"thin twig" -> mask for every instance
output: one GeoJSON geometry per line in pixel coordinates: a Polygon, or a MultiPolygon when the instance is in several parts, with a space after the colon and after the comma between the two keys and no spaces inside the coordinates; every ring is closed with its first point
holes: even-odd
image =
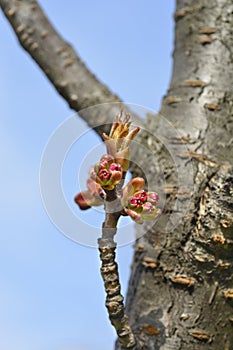
{"type": "MultiPolygon", "coordinates": [[[[101,263],[102,261],[101,273],[104,283],[106,294],[106,306],[108,310],[109,318],[117,333],[120,342],[123,348],[130,349],[135,348],[136,343],[134,335],[128,321],[128,317],[125,315],[124,306],[124,299],[121,293],[121,286],[119,280],[118,266],[115,260],[116,241],[114,243],[114,237],[117,231],[117,223],[120,217],[120,212],[113,212],[106,210],[106,217],[102,229],[102,237],[98,241],[101,263]]],[[[106,202],[106,209],[111,206],[111,202],[106,202]]]]}

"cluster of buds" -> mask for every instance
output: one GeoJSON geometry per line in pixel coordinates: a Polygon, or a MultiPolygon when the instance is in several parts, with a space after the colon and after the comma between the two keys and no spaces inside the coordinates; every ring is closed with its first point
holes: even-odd
{"type": "Polygon", "coordinates": [[[125,213],[130,216],[133,220],[139,224],[142,224],[146,220],[154,220],[160,216],[161,212],[157,205],[159,198],[158,194],[154,192],[146,192],[143,188],[145,184],[143,178],[138,177],[131,180],[123,189],[122,202],[122,206],[125,213]]]}
{"type": "Polygon", "coordinates": [[[123,174],[121,165],[115,161],[114,157],[109,154],[105,154],[107,155],[102,156],[99,162],[91,169],[90,174],[91,178],[104,189],[107,190],[113,190],[117,184],[121,181],[123,174]]]}
{"type": "Polygon", "coordinates": [[[122,121],[121,114],[113,123],[109,136],[104,133],[103,137],[106,143],[108,153],[102,156],[100,160],[95,166],[90,169],[90,177],[87,181],[87,186],[88,190],[78,193],[75,197],[75,201],[82,210],[88,209],[92,206],[98,206],[104,204],[107,196],[105,191],[113,191],[121,203],[121,211],[122,215],[128,215],[136,222],[141,224],[146,220],[155,220],[160,214],[160,209],[157,208],[157,204],[159,200],[159,196],[154,192],[146,192],[143,188],[145,184],[144,180],[139,177],[132,179],[127,185],[122,188],[124,180],[125,174],[129,167],[129,145],[131,141],[136,135],[139,132],[140,128],[136,127],[130,130],[130,116],[126,115],[122,121]]]}

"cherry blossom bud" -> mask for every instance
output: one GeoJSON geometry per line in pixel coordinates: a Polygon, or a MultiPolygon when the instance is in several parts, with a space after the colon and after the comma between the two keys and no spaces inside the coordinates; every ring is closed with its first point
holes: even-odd
{"type": "Polygon", "coordinates": [[[106,169],[100,169],[99,173],[99,177],[101,180],[101,181],[105,182],[103,181],[109,180],[109,179],[111,175],[111,173],[106,169]]]}
{"type": "Polygon", "coordinates": [[[122,191],[122,203],[123,207],[126,207],[128,204],[128,199],[133,196],[133,195],[144,187],[145,183],[144,179],[139,177],[136,177],[129,181],[127,185],[125,186],[124,187],[122,191]]]}
{"type": "Polygon", "coordinates": [[[104,154],[100,159],[101,164],[103,162],[108,162],[104,164],[110,163],[110,165],[113,161],[114,163],[114,157],[112,155],[108,154],[104,154]]]}
{"type": "Polygon", "coordinates": [[[76,203],[79,207],[81,210],[85,210],[90,208],[92,206],[98,206],[103,204],[103,201],[95,197],[88,191],[84,191],[77,194],[74,199],[76,203]]]}
{"type": "Polygon", "coordinates": [[[95,165],[93,170],[92,170],[90,175],[93,180],[100,185],[103,189],[107,190],[111,190],[121,181],[122,177],[122,169],[120,164],[119,163],[115,163],[114,158],[110,155],[103,155],[105,156],[101,157],[100,162],[95,165]]]}
{"type": "Polygon", "coordinates": [[[87,183],[87,187],[89,191],[94,197],[104,199],[106,198],[106,194],[105,192],[100,185],[93,180],[94,179],[88,178],[87,183]]]}
{"type": "Polygon", "coordinates": [[[143,223],[143,219],[142,219],[140,214],[133,210],[126,208],[124,210],[126,214],[130,216],[136,223],[141,224],[143,223]]]}
{"type": "Polygon", "coordinates": [[[157,193],[153,192],[147,192],[147,201],[153,204],[154,205],[156,205],[159,200],[159,197],[157,193]]]}
{"type": "Polygon", "coordinates": [[[147,197],[146,191],[142,190],[135,193],[134,196],[130,197],[128,201],[128,207],[133,209],[137,211],[141,211],[142,209],[143,204],[146,203],[147,197]]]}
{"type": "Polygon", "coordinates": [[[133,220],[140,224],[141,224],[146,220],[155,220],[161,213],[160,209],[157,208],[156,205],[159,200],[159,196],[154,192],[147,192],[141,188],[145,185],[143,178],[134,178],[123,188],[122,203],[123,208],[125,213],[130,216],[133,220]]]}
{"type": "Polygon", "coordinates": [[[143,205],[143,209],[141,213],[141,218],[144,220],[149,220],[153,221],[158,218],[161,214],[161,210],[153,205],[149,202],[147,202],[143,205]]]}

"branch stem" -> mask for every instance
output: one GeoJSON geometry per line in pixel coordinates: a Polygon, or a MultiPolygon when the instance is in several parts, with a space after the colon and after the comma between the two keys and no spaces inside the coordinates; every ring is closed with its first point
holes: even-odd
{"type": "MultiPolygon", "coordinates": [[[[104,283],[106,294],[106,306],[109,314],[109,318],[117,333],[119,341],[122,347],[128,349],[134,349],[136,344],[135,338],[131,328],[129,324],[128,318],[125,314],[124,305],[124,299],[121,293],[121,286],[119,280],[118,266],[115,260],[115,252],[117,244],[114,240],[114,237],[117,231],[117,223],[120,217],[120,212],[110,213],[106,211],[106,215],[105,220],[102,227],[102,237],[98,241],[99,248],[102,265],[100,270],[104,283]]],[[[112,202],[106,202],[109,204],[112,202]]]]}

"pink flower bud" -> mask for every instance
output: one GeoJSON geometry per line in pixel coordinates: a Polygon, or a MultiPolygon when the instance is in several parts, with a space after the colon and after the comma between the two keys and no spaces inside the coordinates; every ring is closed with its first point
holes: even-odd
{"type": "Polygon", "coordinates": [[[109,168],[109,170],[114,171],[116,171],[121,172],[122,170],[120,164],[116,163],[112,163],[109,168]]]}
{"type": "Polygon", "coordinates": [[[154,192],[146,192],[145,190],[141,189],[144,185],[144,180],[141,178],[134,178],[123,188],[122,205],[126,214],[130,216],[133,220],[140,224],[144,222],[144,220],[156,220],[161,213],[160,209],[157,208],[156,205],[160,197],[154,192]]]}
{"type": "Polygon", "coordinates": [[[110,169],[111,175],[111,176],[108,182],[108,188],[105,188],[111,190],[121,181],[122,177],[122,170],[120,165],[118,164],[116,164],[115,169],[117,170],[113,170],[111,171],[110,169]]]}
{"type": "Polygon", "coordinates": [[[126,207],[128,203],[129,198],[131,197],[137,192],[142,189],[142,188],[145,184],[145,182],[143,178],[137,177],[129,181],[127,185],[125,186],[124,187],[122,191],[122,203],[123,207],[126,207]]]}
{"type": "Polygon", "coordinates": [[[160,209],[156,207],[150,203],[148,202],[143,205],[143,209],[141,213],[141,216],[143,220],[148,220],[153,221],[157,219],[161,214],[161,213],[160,209]]]}
{"type": "Polygon", "coordinates": [[[130,197],[128,201],[128,206],[131,208],[140,209],[146,201],[147,200],[146,191],[142,190],[134,194],[134,196],[130,197]]]}
{"type": "Polygon", "coordinates": [[[143,205],[143,213],[152,213],[153,212],[155,208],[151,203],[147,202],[143,205]]]}
{"type": "Polygon", "coordinates": [[[104,199],[106,198],[106,194],[105,192],[100,185],[91,178],[88,178],[87,183],[87,187],[89,191],[94,197],[104,199]]]}
{"type": "Polygon", "coordinates": [[[77,205],[78,205],[81,210],[85,210],[90,208],[92,206],[98,206],[103,204],[103,201],[99,200],[101,199],[96,198],[88,191],[84,191],[77,194],[74,199],[77,205]]]}
{"type": "Polygon", "coordinates": [[[107,154],[103,155],[100,159],[100,162],[105,162],[110,163],[114,162],[114,157],[113,156],[109,154],[107,154]]]}
{"type": "Polygon", "coordinates": [[[103,155],[105,156],[101,157],[100,162],[98,163],[94,166],[94,170],[90,174],[92,179],[100,185],[103,189],[107,190],[111,190],[121,181],[122,177],[122,169],[120,164],[115,162],[113,157],[110,155],[103,155]]]}
{"type": "Polygon", "coordinates": [[[100,173],[98,174],[101,180],[104,181],[109,179],[111,175],[109,171],[106,169],[102,169],[98,172],[100,173]]]}
{"type": "Polygon", "coordinates": [[[147,201],[153,204],[154,205],[156,205],[159,200],[159,197],[157,193],[153,192],[147,192],[147,201]]]}
{"type": "Polygon", "coordinates": [[[141,217],[140,213],[137,213],[136,211],[126,208],[124,210],[126,214],[130,216],[136,223],[141,224],[143,223],[143,219],[141,217]]]}
{"type": "Polygon", "coordinates": [[[81,210],[85,210],[90,208],[92,206],[88,205],[86,198],[85,200],[85,196],[84,192],[81,192],[77,194],[74,198],[74,199],[76,203],[79,207],[81,210]]]}

